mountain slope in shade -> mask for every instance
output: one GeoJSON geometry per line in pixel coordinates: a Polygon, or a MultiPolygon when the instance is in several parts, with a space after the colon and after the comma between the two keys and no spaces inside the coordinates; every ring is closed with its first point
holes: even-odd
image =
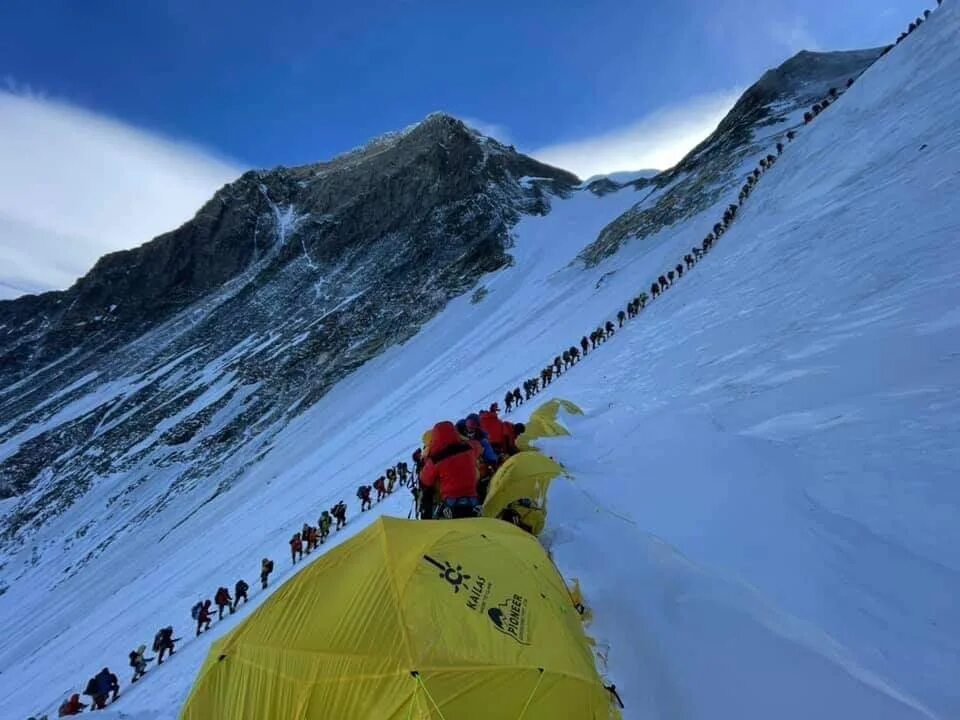
{"type": "MultiPolygon", "coordinates": [[[[668,292],[537,400],[566,396],[586,409],[583,419],[565,418],[574,434],[545,446],[571,470],[575,480],[553,485],[546,541],[561,572],[583,582],[602,668],[626,701],[625,718],[951,718],[959,715],[960,631],[954,607],[960,591],[956,438],[960,436],[958,256],[948,250],[960,227],[953,198],[958,188],[960,12],[948,4],[915,34],[867,69],[854,87],[792,142],[715,249],[668,292]]],[[[278,561],[274,587],[290,575],[286,542],[294,530],[342,497],[352,506],[346,538],[382,512],[406,517],[410,498],[399,493],[362,516],[351,501],[354,489],[409,452],[427,426],[490,404],[616,310],[701,239],[736,193],[735,182],[709,206],[586,266],[576,258],[612,222],[630,211],[646,188],[628,185],[604,194],[577,189],[544,195],[551,212],[522,214],[510,230],[509,261],[445,304],[414,335],[367,360],[311,404],[303,402],[272,425],[244,427],[242,449],[213,466],[194,484],[173,489],[185,466],[177,455],[154,456],[96,477],[66,513],[25,529],[2,550],[0,616],[8,620],[0,644],[5,710],[17,716],[48,710],[101,666],[123,669],[127,652],[168,622],[185,638],[175,659],[125,691],[113,714],[139,720],[173,720],[212,641],[232,628],[269,594],[254,591],[251,606],[194,640],[188,608],[220,585],[253,578],[264,554],[278,561]],[[266,453],[245,465],[244,450],[260,440],[266,453]]],[[[193,409],[216,400],[247,361],[280,348],[240,345],[202,375],[205,389],[193,409]]],[[[762,124],[743,132],[747,149],[730,175],[742,179],[774,141],[762,124]]],[[[180,355],[142,380],[182,389],[199,380],[180,355]]],[[[90,374],[70,377],[69,417],[105,390],[90,374]]],[[[30,491],[0,503],[5,520],[38,497],[30,491]]],[[[203,435],[243,403],[235,395],[197,431],[203,435]]],[[[516,181],[525,199],[540,182],[538,171],[516,181]]],[[[118,409],[102,426],[138,417],[118,409]]],[[[5,387],[11,396],[31,383],[5,387]]]]}

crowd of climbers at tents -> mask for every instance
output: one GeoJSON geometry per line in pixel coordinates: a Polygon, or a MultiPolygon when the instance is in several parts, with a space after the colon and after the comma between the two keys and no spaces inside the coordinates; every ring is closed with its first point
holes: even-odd
{"type": "MultiPolygon", "coordinates": [[[[516,440],[525,430],[524,424],[501,421],[497,402],[488,408],[456,422],[442,421],[433,426],[426,452],[419,448],[412,453],[413,469],[404,461],[388,469],[370,485],[360,485],[357,492],[361,513],[372,508],[371,490],[377,490],[377,504],[394,493],[397,487],[410,487],[419,519],[447,519],[477,516],[496,468],[517,451],[516,440]]],[[[504,403],[507,413],[529,400],[609,339],[629,320],[638,317],[647,304],[672,287],[686,272],[695,266],[727,231],[764,173],[773,167],[785,148],[783,142],[776,142],[775,152],[764,156],[745,179],[736,204],[730,204],[699,245],[695,245],[680,261],[651,283],[648,292],[639,292],[616,316],[617,322],[605,321],[555,357],[536,375],[504,394],[504,403]]],[[[342,499],[328,510],[323,510],[315,527],[306,523],[290,539],[291,561],[294,565],[326,542],[332,530],[338,531],[347,525],[347,505],[342,499]]],[[[94,711],[119,698],[119,679],[106,667],[88,681],[82,694],[90,698],[88,703],[81,702],[80,693],[74,693],[59,707],[59,717],[77,715],[88,706],[94,711]]],[[[236,582],[232,598],[227,587],[219,587],[212,602],[208,599],[197,602],[190,612],[196,624],[196,636],[209,629],[213,620],[212,604],[216,604],[218,621],[223,619],[225,608],[233,615],[241,601],[246,603],[249,586],[242,578],[236,582]]],[[[172,625],[157,631],[152,648],[157,657],[146,657],[144,644],[129,653],[134,683],[145,675],[148,663],[174,654],[177,641],[172,625]]],[[[803,115],[804,125],[809,124],[843,94],[831,87],[826,96],[803,115]]],[[[275,565],[270,558],[261,559],[261,590],[266,590],[275,565]]],[[[897,45],[932,15],[928,9],[897,40],[897,45]]],[[[499,517],[523,527],[522,520],[508,509],[499,517]]],[[[797,137],[793,128],[783,135],[789,144],[797,137]]],[[[850,88],[856,80],[849,78],[845,88],[850,88]]],[[[44,716],[27,720],[46,720],[44,716]]]]}

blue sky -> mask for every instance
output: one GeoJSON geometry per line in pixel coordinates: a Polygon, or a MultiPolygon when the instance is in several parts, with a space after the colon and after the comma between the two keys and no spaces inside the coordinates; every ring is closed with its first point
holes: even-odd
{"type": "MultiPolygon", "coordinates": [[[[175,151],[200,163],[211,160],[216,184],[197,188],[198,198],[209,194],[223,175],[239,169],[311,162],[334,156],[388,130],[400,129],[435,110],[452,111],[524,150],[563,163],[580,175],[668,163],[708,132],[739,92],[799,49],[854,49],[892,41],[910,18],[935,5],[897,0],[709,0],[592,0],[588,2],[491,0],[484,3],[391,1],[313,2],[306,0],[156,0],[8,0],[0,23],[0,72],[8,102],[0,105],[0,135],[6,130],[4,114],[56,111],[63,121],[72,109],[81,120],[64,145],[66,154],[98,121],[140,134],[159,156],[175,151]],[[619,143],[640,131],[657,140],[643,149],[621,147],[619,143]],[[600,159],[577,148],[608,136],[610,148],[600,159]]],[[[19,121],[20,131],[37,135],[0,150],[25,153],[31,142],[43,144],[44,122],[19,121]]],[[[133,228],[103,247],[126,246],[146,240],[147,228],[133,228]]],[[[98,201],[112,198],[110,166],[96,169],[103,188],[98,201]]],[[[8,217],[12,211],[0,205],[0,246],[8,217]]],[[[127,166],[122,173],[127,184],[136,171],[127,166]]],[[[178,223],[189,216],[177,205],[178,223]]]]}

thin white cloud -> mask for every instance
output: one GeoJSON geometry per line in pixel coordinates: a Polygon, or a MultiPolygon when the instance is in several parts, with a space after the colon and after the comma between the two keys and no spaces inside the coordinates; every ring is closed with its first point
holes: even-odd
{"type": "Polygon", "coordinates": [[[816,51],[821,47],[810,31],[806,18],[796,17],[789,20],[777,20],[771,21],[768,27],[768,34],[773,41],[791,54],[804,50],[816,51]]]}
{"type": "Polygon", "coordinates": [[[189,219],[220,186],[240,175],[243,169],[200,148],[156,135],[82,109],[19,89],[8,78],[4,82],[12,91],[0,90],[0,242],[0,298],[42,290],[66,288],[106,252],[137,246],[189,219]]]}
{"type": "Polygon", "coordinates": [[[645,169],[666,169],[673,166],[688,152],[711,133],[737,100],[741,91],[730,91],[696,97],[679,104],[661,108],[633,124],[591,137],[553,145],[529,153],[544,162],[572,171],[582,178],[617,172],[645,169]]]}
{"type": "Polygon", "coordinates": [[[463,122],[469,127],[488,137],[492,138],[506,145],[512,144],[513,142],[510,132],[506,126],[500,124],[487,122],[476,118],[468,117],[462,117],[463,122]]]}

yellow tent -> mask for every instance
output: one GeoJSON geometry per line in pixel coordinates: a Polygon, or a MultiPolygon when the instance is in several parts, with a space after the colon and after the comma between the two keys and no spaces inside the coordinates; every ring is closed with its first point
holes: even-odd
{"type": "Polygon", "coordinates": [[[593,657],[565,585],[536,539],[505,522],[482,518],[451,521],[411,521],[383,518],[304,568],[231,633],[213,645],[181,714],[181,720],[408,720],[603,720],[616,715],[595,668],[593,657]]]}
{"type": "Polygon", "coordinates": [[[526,424],[526,430],[516,442],[520,450],[531,450],[531,441],[543,437],[565,436],[569,434],[565,428],[557,422],[558,411],[562,408],[568,413],[582,415],[582,410],[572,402],[561,399],[554,399],[544,404],[532,413],[529,420],[526,424]]]}
{"type": "Polygon", "coordinates": [[[525,451],[510,457],[494,474],[483,507],[483,516],[493,518],[498,517],[507,507],[525,498],[533,502],[533,508],[524,508],[520,505],[516,505],[512,508],[524,516],[524,522],[532,527],[532,532],[537,535],[542,531],[545,520],[547,491],[550,481],[564,473],[563,468],[553,460],[536,451],[525,451]]]}

